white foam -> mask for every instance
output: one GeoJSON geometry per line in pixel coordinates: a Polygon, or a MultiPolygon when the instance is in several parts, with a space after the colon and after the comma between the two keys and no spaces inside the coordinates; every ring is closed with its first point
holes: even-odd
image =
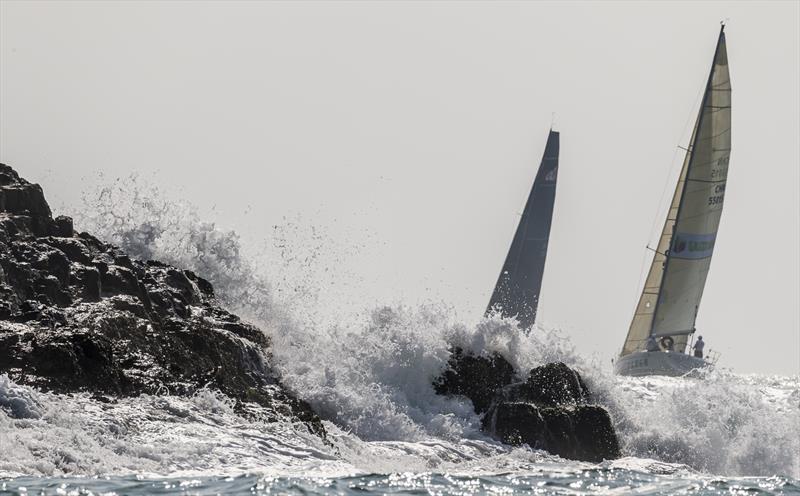
{"type": "Polygon", "coordinates": [[[707,473],[745,475],[800,475],[800,412],[795,401],[791,401],[800,384],[798,378],[740,375],[724,371],[713,371],[698,379],[657,377],[643,378],[617,378],[609,392],[625,450],[633,455],[684,464],[707,473]]]}

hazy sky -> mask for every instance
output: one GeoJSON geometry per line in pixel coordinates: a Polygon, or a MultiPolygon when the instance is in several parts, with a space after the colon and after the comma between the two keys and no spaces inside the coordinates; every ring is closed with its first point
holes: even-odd
{"type": "Polygon", "coordinates": [[[733,90],[733,144],[724,214],[697,326],[711,347],[722,352],[722,364],[742,372],[799,373],[800,363],[800,2],[631,2],[397,3],[11,2],[0,5],[0,159],[43,186],[52,204],[70,213],[98,170],[112,178],[136,172],[168,185],[223,227],[240,230],[251,240],[264,239],[285,216],[322,228],[332,251],[348,252],[338,270],[355,279],[359,291],[330,290],[332,302],[355,307],[435,298],[452,304],[465,322],[476,322],[485,308],[540,159],[554,111],[561,138],[559,185],[539,317],[541,324],[563,328],[582,351],[608,362],[623,344],[650,255],[644,246],[655,241],[679,168],[705,82],[721,20],[728,18],[728,50],[733,90]]]}

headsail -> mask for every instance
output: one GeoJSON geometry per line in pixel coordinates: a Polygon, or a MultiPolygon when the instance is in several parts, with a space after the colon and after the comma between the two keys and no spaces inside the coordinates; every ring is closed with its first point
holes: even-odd
{"type": "Polygon", "coordinates": [[[551,130],[547,142],[541,163],[504,264],[488,306],[486,313],[496,310],[505,317],[516,317],[524,330],[530,328],[535,320],[543,276],[555,197],[558,167],[559,141],[559,133],[551,130]]]}
{"type": "Polygon", "coordinates": [[[724,31],[724,27],[720,32],[712,66],[690,145],[651,267],[622,351],[623,356],[642,349],[649,336],[673,336],[676,351],[684,351],[688,335],[694,332],[697,313],[708,273],[722,211],[730,153],[731,135],[731,89],[724,31]]]}

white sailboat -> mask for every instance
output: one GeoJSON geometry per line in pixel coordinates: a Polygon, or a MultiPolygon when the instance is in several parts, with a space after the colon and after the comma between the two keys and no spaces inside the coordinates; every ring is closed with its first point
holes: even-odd
{"type": "Polygon", "coordinates": [[[616,373],[631,376],[654,375],[678,376],[710,364],[709,360],[687,354],[689,339],[696,332],[695,323],[712,257],[723,206],[731,146],[731,91],[724,26],[720,31],[712,65],[693,132],[676,188],[649,272],[624,344],[615,366],[616,373]],[[653,339],[659,344],[656,351],[647,351],[648,341],[653,350],[653,339]]]}

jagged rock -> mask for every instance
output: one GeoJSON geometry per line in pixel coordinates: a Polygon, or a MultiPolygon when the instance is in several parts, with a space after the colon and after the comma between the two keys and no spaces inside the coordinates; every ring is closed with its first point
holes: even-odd
{"type": "Polygon", "coordinates": [[[498,390],[511,383],[515,375],[514,369],[508,361],[500,355],[496,353],[488,357],[478,356],[464,352],[460,347],[453,350],[450,360],[448,369],[434,382],[434,389],[438,394],[447,395],[462,395],[471,399],[475,410],[478,414],[486,412],[494,399],[498,390]]]}
{"type": "Polygon", "coordinates": [[[90,263],[92,258],[90,249],[80,238],[44,238],[40,241],[47,244],[63,253],[70,261],[86,265],[90,263]]]}
{"type": "Polygon", "coordinates": [[[65,216],[59,216],[54,219],[52,228],[51,229],[51,235],[58,237],[71,238],[74,234],[73,225],[73,221],[71,217],[65,216]]]}
{"type": "Polygon", "coordinates": [[[49,206],[46,201],[40,185],[30,183],[19,177],[17,173],[10,167],[4,164],[0,164],[0,211],[9,214],[17,232],[29,233],[38,236],[47,235],[53,223],[49,206]]]}
{"type": "Polygon", "coordinates": [[[472,401],[476,413],[483,414],[483,429],[508,444],[516,445],[525,444],[566,458],[597,462],[620,457],[619,445],[609,414],[600,406],[587,404],[590,398],[588,389],[578,373],[562,363],[552,363],[532,369],[524,381],[514,381],[518,376],[508,361],[497,353],[487,357],[474,355],[457,348],[452,353],[448,369],[433,383],[437,393],[448,395],[464,395],[472,401]]]}
{"type": "Polygon", "coordinates": [[[95,302],[100,300],[101,296],[101,276],[99,270],[95,267],[88,267],[80,264],[76,264],[71,273],[71,282],[70,287],[74,299],[90,302],[95,302]]]}
{"type": "Polygon", "coordinates": [[[8,374],[14,381],[61,393],[88,391],[100,397],[165,393],[184,395],[208,386],[235,398],[240,412],[253,412],[250,403],[261,404],[260,414],[270,419],[289,418],[303,422],[311,431],[325,436],[324,426],[308,404],[295,397],[281,385],[269,362],[270,339],[258,329],[216,305],[212,284],[195,274],[155,261],[141,262],[85,233],[74,235],[71,218],[61,216],[53,219],[40,187],[21,179],[12,168],[0,163],[0,373],[8,374]]]}
{"type": "Polygon", "coordinates": [[[620,445],[609,414],[605,408],[597,405],[583,405],[575,408],[573,421],[575,436],[579,446],[583,451],[581,459],[593,461],[600,461],[604,459],[612,459],[621,457],[620,445]]]}
{"type": "Polygon", "coordinates": [[[531,370],[526,381],[515,385],[505,392],[505,395],[515,401],[522,401],[550,406],[577,405],[585,402],[588,398],[588,390],[579,374],[561,362],[544,364],[531,370]]]}
{"type": "Polygon", "coordinates": [[[609,416],[605,409],[596,405],[579,405],[571,407],[543,407],[530,403],[500,401],[484,416],[484,428],[507,444],[517,445],[526,444],[535,449],[541,449],[566,458],[597,462],[607,459],[614,459],[620,456],[619,444],[609,416]]]}

